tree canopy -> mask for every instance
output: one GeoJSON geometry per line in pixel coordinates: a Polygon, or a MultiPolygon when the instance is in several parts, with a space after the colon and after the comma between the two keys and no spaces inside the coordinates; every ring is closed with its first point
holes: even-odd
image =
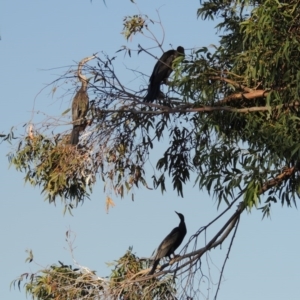
{"type": "MultiPolygon", "coordinates": [[[[198,296],[189,293],[196,279],[187,279],[201,270],[199,266],[202,255],[221,244],[231,234],[232,243],[239,223],[240,217],[244,210],[261,209],[264,217],[269,215],[271,205],[280,201],[282,205],[296,206],[300,191],[299,166],[300,144],[297,138],[300,128],[299,122],[300,38],[300,1],[232,1],[210,0],[201,2],[197,17],[207,20],[218,20],[219,44],[212,47],[202,46],[196,49],[185,50],[185,57],[178,57],[173,64],[174,71],[165,98],[152,103],[143,102],[146,90],[126,86],[115,70],[116,56],[96,54],[94,62],[84,66],[83,71],[87,74],[90,109],[87,115],[89,123],[81,137],[78,148],[68,144],[70,128],[64,132],[51,132],[56,128],[48,125],[36,127],[24,137],[20,137],[18,146],[8,159],[17,169],[26,173],[25,181],[40,187],[50,203],[62,199],[66,209],[71,210],[87,198],[98,177],[104,181],[106,189],[122,197],[129,191],[134,198],[134,188],[160,188],[163,193],[166,189],[166,181],[168,177],[172,180],[173,187],[183,198],[185,185],[192,175],[196,176],[196,186],[200,189],[205,189],[220,203],[226,203],[229,211],[239,201],[238,207],[218,233],[201,248],[197,245],[197,237],[211,225],[215,220],[192,235],[181,256],[171,264],[167,263],[154,276],[146,276],[150,261],[138,259],[130,250],[118,260],[110,277],[104,280],[91,272],[84,272],[62,264],[53,266],[36,274],[23,274],[18,283],[27,276],[26,290],[36,299],[75,299],[152,299],[191,299],[198,296]],[[162,154],[156,164],[159,175],[152,173],[152,183],[145,176],[149,157],[158,148],[162,154]],[[172,275],[185,276],[186,288],[178,288],[172,275]],[[168,147],[161,149],[161,139],[168,139],[168,147]],[[189,245],[195,245],[192,252],[187,251],[189,245]]],[[[124,38],[129,38],[150,30],[153,23],[146,15],[135,15],[124,18],[124,38]]],[[[140,44],[138,49],[121,48],[117,55],[127,55],[132,58],[142,52],[150,53],[140,44]]],[[[63,81],[71,74],[69,70],[57,80],[63,81]]],[[[10,140],[15,136],[11,132],[3,139],[10,140]]],[[[62,120],[67,117],[68,110],[62,114],[62,120]]],[[[109,207],[112,200],[109,196],[107,202],[109,207]]]]}

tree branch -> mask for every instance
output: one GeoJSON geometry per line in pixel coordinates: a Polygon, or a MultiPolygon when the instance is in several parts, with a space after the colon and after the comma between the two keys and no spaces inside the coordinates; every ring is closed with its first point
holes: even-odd
{"type": "MultiPolygon", "coordinates": [[[[138,279],[138,281],[160,276],[166,274],[171,273],[175,273],[179,270],[182,269],[188,265],[194,265],[201,257],[205,253],[218,246],[222,244],[223,242],[228,236],[239,220],[240,216],[246,207],[241,201],[236,211],[228,220],[225,224],[213,238],[209,242],[206,246],[201,248],[197,250],[175,258],[171,262],[166,264],[161,267],[161,270],[171,264],[177,263],[182,260],[186,258],[190,258],[188,261],[179,266],[172,270],[171,269],[163,271],[158,272],[150,276],[146,276],[146,277],[142,279],[138,279]]],[[[274,178],[266,182],[259,191],[259,195],[263,194],[266,191],[273,187],[283,183],[283,181],[287,180],[298,170],[295,165],[294,167],[284,169],[281,173],[274,178]]],[[[187,242],[190,243],[191,241],[187,242]]]]}

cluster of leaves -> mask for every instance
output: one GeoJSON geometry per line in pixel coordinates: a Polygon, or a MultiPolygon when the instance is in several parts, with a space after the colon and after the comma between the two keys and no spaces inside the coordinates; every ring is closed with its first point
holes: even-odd
{"type": "Polygon", "coordinates": [[[132,249],[129,249],[120,259],[111,264],[114,268],[110,276],[106,278],[97,277],[95,272],[82,268],[74,268],[70,265],[65,265],[59,261],[59,265],[52,265],[34,274],[25,273],[11,283],[14,287],[16,285],[20,288],[22,282],[26,280],[25,284],[24,282],[26,293],[31,295],[35,299],[39,300],[50,299],[85,299],[89,300],[102,299],[127,299],[138,300],[142,299],[146,300],[159,299],[174,299],[176,292],[174,277],[169,277],[161,279],[137,280],[149,272],[149,260],[140,260],[137,256],[132,253],[132,249]]]}
{"type": "Polygon", "coordinates": [[[96,276],[94,272],[88,271],[81,271],[77,268],[74,268],[70,265],[65,265],[59,261],[59,265],[53,265],[34,274],[25,273],[11,283],[15,286],[17,284],[19,288],[24,279],[26,280],[25,285],[26,294],[32,295],[32,299],[40,300],[47,299],[86,299],[90,300],[101,299],[101,295],[105,294],[103,281],[96,276]]]}
{"type": "Polygon", "coordinates": [[[139,15],[134,15],[132,16],[126,16],[123,20],[123,31],[122,33],[127,40],[133,35],[137,34],[138,33],[143,33],[143,28],[148,26],[147,25],[146,21],[148,20],[148,17],[147,16],[139,15]]]}
{"type": "Polygon", "coordinates": [[[9,157],[10,162],[18,170],[26,173],[25,180],[34,186],[42,186],[42,191],[46,196],[50,203],[55,201],[56,197],[58,196],[65,201],[65,211],[77,206],[79,201],[83,201],[88,195],[87,189],[91,190],[94,183],[94,178],[89,172],[91,161],[87,152],[82,149],[78,149],[68,144],[69,136],[57,137],[50,139],[42,135],[26,136],[25,142],[20,142],[18,149],[15,153],[11,153],[9,157]]]}
{"type": "MultiPolygon", "coordinates": [[[[229,195],[232,199],[235,188],[244,192],[245,204],[258,203],[255,196],[264,182],[281,172],[281,168],[295,166],[299,169],[300,145],[297,138],[299,131],[299,78],[300,62],[299,51],[300,47],[299,30],[299,1],[270,1],[202,1],[203,5],[198,11],[198,15],[203,18],[221,18],[218,28],[222,34],[219,46],[213,54],[205,49],[198,62],[205,63],[190,66],[189,74],[201,74],[196,78],[192,76],[193,84],[188,81],[182,89],[192,88],[191,95],[198,93],[197,104],[223,108],[198,116],[198,133],[208,126],[216,138],[214,142],[198,148],[199,179],[200,187],[213,188],[217,199],[225,201],[229,195]],[[206,65],[213,67],[212,73],[206,65]]],[[[285,185],[279,186],[270,191],[265,208],[279,197],[281,202],[289,205],[300,196],[299,175],[296,171],[285,185]]]]}
{"type": "Polygon", "coordinates": [[[147,300],[158,299],[173,299],[176,294],[175,281],[173,277],[169,276],[160,280],[156,279],[146,280],[138,280],[143,274],[146,275],[149,271],[149,260],[140,260],[137,256],[132,253],[132,248],[130,248],[123,257],[114,263],[115,267],[110,276],[110,288],[118,295],[123,299],[129,299],[136,300],[143,299],[147,300]]]}

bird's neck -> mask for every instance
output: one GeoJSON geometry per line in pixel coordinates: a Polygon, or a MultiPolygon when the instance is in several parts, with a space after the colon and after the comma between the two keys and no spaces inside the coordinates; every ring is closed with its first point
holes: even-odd
{"type": "Polygon", "coordinates": [[[186,231],[186,226],[184,221],[181,221],[179,225],[179,229],[183,231],[186,231]]]}

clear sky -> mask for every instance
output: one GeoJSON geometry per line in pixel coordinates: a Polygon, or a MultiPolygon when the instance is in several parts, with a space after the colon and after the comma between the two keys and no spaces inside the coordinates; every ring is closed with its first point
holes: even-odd
{"type": "MultiPolygon", "coordinates": [[[[65,241],[65,233],[69,228],[77,234],[74,254],[78,263],[97,271],[98,276],[105,276],[110,273],[105,263],[118,258],[131,246],[138,257],[149,256],[171,229],[180,222],[174,210],[185,214],[188,232],[185,241],[198,229],[207,223],[219,213],[214,199],[190,183],[185,191],[184,198],[178,197],[169,184],[168,192],[163,195],[158,191],[136,190],[135,200],[114,198],[116,206],[107,214],[105,210],[105,196],[102,183],[98,181],[91,198],[73,212],[74,216],[62,214],[62,205],[58,202],[56,206],[45,203],[39,189],[24,184],[24,174],[18,173],[12,168],[8,169],[7,153],[12,149],[6,143],[0,146],[1,182],[0,233],[1,238],[0,257],[0,282],[1,300],[27,299],[23,290],[10,290],[10,282],[24,272],[32,272],[59,260],[72,265],[72,259],[65,241]],[[26,249],[32,249],[37,263],[25,264],[26,249]]],[[[60,115],[70,104],[71,96],[61,100],[51,96],[49,89],[38,95],[42,88],[62,74],[63,70],[52,68],[70,65],[96,52],[103,51],[112,56],[123,45],[134,48],[139,44],[149,46],[152,42],[140,36],[136,36],[128,43],[121,34],[123,17],[141,12],[153,19],[158,20],[156,9],[159,9],[165,32],[164,50],[181,45],[188,49],[218,43],[213,22],[203,22],[195,16],[200,1],[159,0],[145,1],[138,0],[138,8],[128,0],[106,0],[107,6],[100,0],[76,0],[28,1],[13,0],[0,2],[0,59],[1,131],[6,132],[16,125],[22,134],[23,124],[30,119],[33,106],[48,114],[60,115]]],[[[272,218],[261,220],[261,212],[244,213],[225,272],[219,299],[242,300],[294,300],[299,299],[300,265],[299,253],[300,243],[299,238],[300,218],[298,209],[282,207],[278,204],[272,209],[272,218]]],[[[121,54],[118,58],[118,71],[125,82],[132,84],[133,75],[126,68],[137,69],[147,74],[151,73],[155,61],[143,55],[126,58],[121,54]]],[[[208,299],[213,298],[218,278],[216,269],[221,268],[229,243],[225,242],[222,247],[212,250],[209,254],[214,275],[208,299]]],[[[208,238],[213,236],[218,229],[217,225],[208,232],[208,238]]],[[[203,294],[207,296],[207,282],[201,285],[203,294]]],[[[152,28],[159,37],[161,32],[158,25],[152,28]]],[[[161,154],[157,148],[152,164],[161,154]]],[[[154,49],[153,54],[160,55],[159,49],[154,49]]],[[[139,78],[135,85],[145,84],[139,78]]],[[[223,222],[230,216],[226,215],[223,222]]]]}

